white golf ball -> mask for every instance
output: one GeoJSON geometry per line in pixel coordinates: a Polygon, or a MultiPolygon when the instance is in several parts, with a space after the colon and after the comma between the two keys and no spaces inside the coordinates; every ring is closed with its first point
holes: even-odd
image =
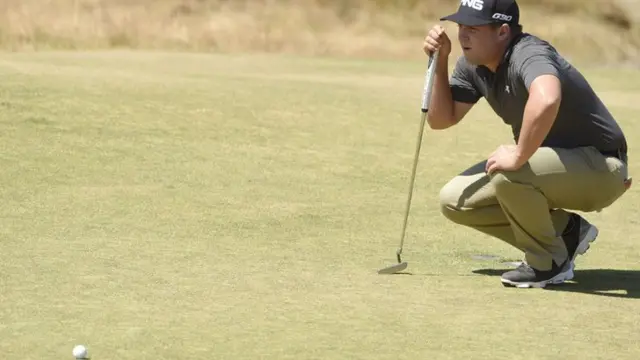
{"type": "Polygon", "coordinates": [[[74,357],[77,359],[86,359],[87,355],[87,350],[85,346],[83,345],[78,345],[74,347],[72,352],[74,357]]]}

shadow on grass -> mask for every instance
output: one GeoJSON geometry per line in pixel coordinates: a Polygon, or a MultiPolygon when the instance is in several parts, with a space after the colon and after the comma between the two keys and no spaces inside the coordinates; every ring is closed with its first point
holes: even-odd
{"type": "MultiPolygon", "coordinates": [[[[545,290],[574,292],[620,298],[629,298],[640,299],[640,270],[591,269],[586,270],[577,270],[573,279],[563,284],[555,285],[548,285],[545,290]]],[[[478,274],[492,276],[498,276],[513,269],[480,269],[472,272],[478,274]]]]}

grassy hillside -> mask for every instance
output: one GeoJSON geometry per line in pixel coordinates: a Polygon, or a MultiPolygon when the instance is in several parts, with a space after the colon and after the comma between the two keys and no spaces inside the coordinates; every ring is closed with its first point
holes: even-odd
{"type": "MultiPolygon", "coordinates": [[[[426,0],[259,0],[255,1],[225,0],[5,0],[0,3],[0,47],[7,49],[90,49],[115,47],[230,52],[281,52],[311,55],[366,56],[404,58],[421,57],[421,43],[426,30],[442,16],[455,10],[458,1],[426,0]]],[[[630,61],[640,58],[639,21],[633,10],[640,0],[520,0],[526,30],[548,38],[570,57],[596,61],[630,61]]]]}

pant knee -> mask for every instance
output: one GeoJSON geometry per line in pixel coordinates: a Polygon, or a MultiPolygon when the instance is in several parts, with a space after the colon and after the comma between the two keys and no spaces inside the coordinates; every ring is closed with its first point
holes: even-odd
{"type": "Polygon", "coordinates": [[[509,185],[513,183],[512,178],[515,173],[497,172],[490,175],[490,182],[493,187],[495,192],[498,197],[505,191],[505,189],[509,188],[509,185]]]}
{"type": "Polygon", "coordinates": [[[453,222],[458,224],[471,226],[477,223],[477,206],[486,206],[487,203],[491,203],[494,196],[493,192],[489,183],[489,179],[483,171],[475,173],[457,176],[453,178],[442,187],[439,193],[439,199],[440,211],[445,217],[453,222]]]}
{"type": "Polygon", "coordinates": [[[464,224],[465,215],[464,211],[458,203],[460,198],[462,194],[462,190],[457,188],[450,182],[440,189],[439,198],[440,212],[448,219],[456,223],[464,224]]]}

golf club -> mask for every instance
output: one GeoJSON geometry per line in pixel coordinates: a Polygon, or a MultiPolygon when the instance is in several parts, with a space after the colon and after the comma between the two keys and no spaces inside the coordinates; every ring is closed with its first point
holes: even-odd
{"type": "Polygon", "coordinates": [[[394,265],[378,270],[378,274],[393,274],[406,269],[408,265],[406,262],[402,262],[401,256],[403,248],[408,218],[410,209],[415,178],[421,146],[424,128],[427,114],[430,102],[431,94],[434,78],[434,74],[437,64],[439,52],[437,51],[430,56],[426,73],[422,99],[421,113],[421,122],[419,130],[409,188],[408,196],[405,209],[404,220],[401,235],[400,244],[396,254],[398,263],[394,265]]]}

